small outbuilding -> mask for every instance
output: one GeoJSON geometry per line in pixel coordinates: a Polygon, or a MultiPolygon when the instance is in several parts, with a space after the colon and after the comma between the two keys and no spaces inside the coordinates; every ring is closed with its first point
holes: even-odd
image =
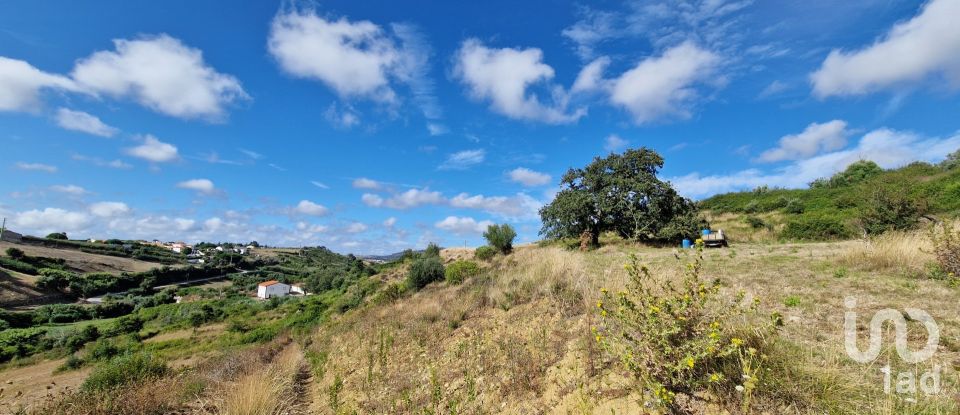
{"type": "Polygon", "coordinates": [[[289,295],[291,290],[291,286],[275,280],[271,280],[263,282],[258,285],[257,296],[258,298],[267,299],[277,297],[283,297],[289,295]]]}

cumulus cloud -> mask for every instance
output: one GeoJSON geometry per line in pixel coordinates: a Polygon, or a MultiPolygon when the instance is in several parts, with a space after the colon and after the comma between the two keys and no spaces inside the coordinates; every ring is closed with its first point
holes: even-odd
{"type": "Polygon", "coordinates": [[[498,196],[470,195],[466,193],[460,193],[449,200],[449,204],[454,207],[459,208],[476,209],[508,219],[525,220],[531,220],[539,217],[538,213],[543,204],[525,193],[519,193],[513,196],[498,196]]]}
{"type": "Polygon", "coordinates": [[[54,173],[58,171],[58,168],[55,166],[39,163],[18,162],[13,165],[18,169],[28,171],[37,171],[49,173],[54,173]]]}
{"type": "Polygon", "coordinates": [[[85,90],[118,98],[129,98],[157,112],[180,118],[202,118],[215,120],[224,117],[225,107],[237,101],[248,98],[239,81],[233,76],[220,73],[206,64],[200,50],[185,45],[179,40],[164,34],[132,40],[122,39],[114,40],[115,51],[99,51],[78,62],[70,75],[85,90]]]}
{"type": "Polygon", "coordinates": [[[786,166],[767,172],[756,169],[749,169],[730,174],[706,175],[695,173],[669,179],[679,192],[690,197],[702,197],[724,192],[747,189],[762,185],[795,188],[803,187],[814,180],[823,177],[828,177],[842,170],[852,163],[861,160],[870,160],[885,168],[896,168],[915,161],[936,162],[941,160],[948,154],[960,148],[960,133],[944,138],[926,138],[913,133],[883,128],[871,131],[861,137],[856,146],[822,154],[809,158],[796,161],[786,166]]]}
{"type": "Polygon", "coordinates": [[[64,129],[82,132],[103,137],[113,137],[119,130],[102,122],[99,118],[85,112],[72,110],[65,108],[59,108],[55,117],[57,124],[64,129]]]}
{"type": "Polygon", "coordinates": [[[520,167],[513,170],[508,173],[510,180],[529,187],[536,186],[541,186],[547,184],[551,181],[551,175],[520,167]]]}
{"type": "Polygon", "coordinates": [[[89,212],[96,216],[108,218],[128,213],[131,211],[128,205],[122,202],[98,202],[89,206],[89,212]]]}
{"type": "Polygon", "coordinates": [[[901,87],[915,84],[935,75],[940,75],[955,88],[960,87],[960,56],[957,52],[960,48],[960,25],[956,25],[956,16],[960,15],[960,2],[953,0],[930,0],[918,15],[907,21],[896,24],[882,37],[869,46],[857,51],[832,50],[819,69],[811,75],[814,95],[822,97],[865,94],[887,88],[901,87]]]}
{"type": "Polygon", "coordinates": [[[142,144],[125,150],[129,155],[153,162],[157,163],[162,162],[168,162],[178,160],[179,156],[177,147],[171,144],[163,142],[152,135],[148,134],[142,137],[142,144]]]}
{"type": "Polygon", "coordinates": [[[204,194],[213,194],[216,190],[214,183],[208,179],[191,179],[178,183],[177,186],[179,188],[196,191],[196,192],[204,194]]]}
{"type": "Polygon", "coordinates": [[[301,214],[313,216],[322,216],[326,215],[329,211],[325,206],[318,204],[308,200],[301,200],[295,208],[294,211],[301,214]]]}
{"type": "Polygon", "coordinates": [[[365,177],[353,179],[352,186],[355,188],[360,189],[364,189],[377,190],[382,188],[383,184],[379,182],[365,177]]]}
{"type": "Polygon", "coordinates": [[[397,218],[395,217],[390,217],[386,219],[382,223],[384,227],[391,228],[397,223],[397,218]]]}
{"type": "Polygon", "coordinates": [[[436,223],[435,222],[435,227],[458,235],[481,234],[486,231],[489,226],[493,225],[493,222],[488,220],[477,222],[473,217],[463,217],[449,216],[444,219],[436,223]]]}
{"type": "Polygon", "coordinates": [[[445,200],[440,192],[434,191],[427,189],[410,189],[406,191],[386,198],[386,199],[378,195],[368,193],[363,195],[361,199],[364,204],[373,207],[384,207],[396,209],[407,209],[424,205],[437,204],[442,204],[445,200]]]}
{"type": "Polygon", "coordinates": [[[50,187],[51,190],[61,193],[77,196],[83,195],[88,193],[88,191],[82,187],[75,185],[55,185],[50,187]]]}
{"type": "Polygon", "coordinates": [[[464,170],[481,163],[485,160],[486,151],[482,149],[477,149],[473,150],[466,150],[457,152],[450,154],[447,158],[438,168],[441,170],[464,170]]]}
{"type": "Polygon", "coordinates": [[[778,147],[765,151],[760,155],[759,160],[763,162],[773,162],[808,158],[822,152],[828,152],[843,148],[847,142],[847,137],[850,133],[847,129],[847,122],[840,120],[833,120],[825,123],[812,123],[806,127],[804,131],[798,134],[787,135],[780,138],[778,147]]]}
{"type": "Polygon", "coordinates": [[[77,90],[75,83],[67,77],[43,72],[24,61],[0,56],[0,111],[37,111],[41,105],[40,94],[43,89],[73,91],[77,90]]]}
{"type": "Polygon", "coordinates": [[[605,140],[604,149],[610,152],[617,152],[624,149],[629,145],[629,141],[622,138],[616,134],[610,134],[605,140]]]}
{"type": "Polygon", "coordinates": [[[268,50],[285,72],[298,77],[319,80],[344,97],[358,96],[385,102],[393,101],[396,96],[389,79],[398,67],[401,56],[395,43],[381,27],[369,21],[352,22],[344,18],[336,20],[327,20],[312,12],[292,12],[278,14],[273,20],[268,41],[268,50]]]}
{"type": "Polygon", "coordinates": [[[543,62],[543,52],[537,48],[518,49],[512,48],[489,48],[476,39],[465,40],[456,54],[455,75],[467,86],[470,96],[478,100],[488,100],[493,111],[514,119],[538,121],[555,124],[574,122],[586,114],[586,110],[581,108],[571,112],[567,110],[568,93],[561,87],[550,83],[555,75],[553,68],[543,62]],[[549,90],[550,100],[545,104],[536,93],[528,91],[533,85],[542,85],[549,90]]]}
{"type": "Polygon", "coordinates": [[[78,212],[70,211],[59,208],[48,208],[41,210],[36,209],[17,213],[13,218],[13,224],[18,227],[36,231],[41,233],[62,232],[68,232],[82,229],[89,224],[91,220],[90,216],[82,212],[78,212]]]}
{"type": "Polygon", "coordinates": [[[645,59],[632,68],[610,82],[610,102],[629,111],[637,124],[647,123],[663,117],[689,118],[691,106],[698,96],[695,85],[710,80],[721,61],[719,56],[688,41],[677,46],[667,49],[662,55],[645,59]]]}

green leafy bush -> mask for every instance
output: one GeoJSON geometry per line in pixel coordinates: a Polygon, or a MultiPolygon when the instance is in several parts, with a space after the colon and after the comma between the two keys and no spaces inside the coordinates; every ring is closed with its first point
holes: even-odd
{"type": "Polygon", "coordinates": [[[487,261],[493,258],[497,253],[496,249],[490,246],[480,246],[475,251],[475,258],[480,260],[487,261]]]}
{"type": "Polygon", "coordinates": [[[877,235],[890,230],[906,230],[915,226],[923,212],[925,203],[914,200],[907,196],[905,191],[901,189],[878,188],[874,190],[867,204],[861,211],[858,219],[865,232],[871,235],[877,235]]]}
{"type": "Polygon", "coordinates": [[[476,262],[465,260],[458,260],[446,267],[445,276],[446,281],[451,284],[460,284],[467,278],[479,274],[480,268],[476,262]]]}
{"type": "Polygon", "coordinates": [[[803,203],[798,199],[792,199],[784,206],[784,210],[788,213],[793,214],[802,214],[805,210],[803,203]]]}
{"type": "Polygon", "coordinates": [[[81,386],[81,390],[94,392],[108,390],[131,383],[159,377],[168,373],[169,369],[163,361],[148,353],[133,353],[117,357],[95,368],[81,386]]]}
{"type": "Polygon", "coordinates": [[[765,228],[769,226],[764,220],[758,217],[754,216],[745,216],[744,220],[751,228],[756,229],[760,229],[765,228]]]}
{"type": "Polygon", "coordinates": [[[438,257],[428,256],[417,260],[411,265],[407,276],[408,286],[414,290],[418,290],[433,282],[442,280],[444,277],[444,268],[438,257]]]}
{"type": "Polygon", "coordinates": [[[760,212],[760,208],[759,203],[755,200],[751,200],[750,202],[746,204],[743,208],[743,212],[746,213],[751,214],[760,212]]]}
{"type": "Polygon", "coordinates": [[[24,257],[25,255],[24,251],[14,247],[10,247],[5,251],[7,256],[8,256],[14,259],[20,259],[24,257]]]}
{"type": "Polygon", "coordinates": [[[516,236],[515,230],[508,224],[490,225],[483,235],[488,242],[488,244],[504,254],[509,254],[512,250],[512,244],[516,236]]]}
{"type": "Polygon", "coordinates": [[[77,274],[71,272],[58,269],[48,268],[44,268],[39,270],[40,275],[36,282],[37,287],[47,290],[61,290],[66,288],[72,280],[77,279],[77,274]]]}
{"type": "Polygon", "coordinates": [[[51,233],[46,236],[47,239],[58,240],[68,240],[68,235],[64,232],[53,232],[55,233],[51,233]]]}
{"type": "Polygon", "coordinates": [[[441,248],[437,244],[430,242],[424,252],[423,251],[423,256],[430,256],[439,257],[440,255],[441,248]]]}
{"type": "Polygon", "coordinates": [[[754,324],[738,327],[739,322],[749,322],[754,307],[744,307],[742,294],[733,299],[720,295],[720,281],[706,281],[701,277],[702,245],[698,245],[695,261],[688,263],[680,284],[654,279],[646,266],[640,264],[634,255],[626,268],[630,279],[627,289],[614,294],[604,290],[597,306],[602,324],[594,329],[597,342],[606,353],[617,358],[638,384],[645,406],[661,409],[668,413],[687,413],[677,395],[695,396],[723,391],[735,394],[737,389],[745,413],[749,413],[749,398],[760,381],[762,357],[756,348],[764,345],[763,333],[770,327],[754,324]]]}
{"type": "Polygon", "coordinates": [[[801,240],[825,240],[845,238],[851,236],[851,232],[847,225],[840,219],[836,217],[827,215],[815,215],[809,214],[796,217],[789,220],[783,230],[781,236],[788,239],[801,240]]]}
{"type": "Polygon", "coordinates": [[[957,284],[960,277],[960,230],[951,229],[949,225],[940,224],[931,228],[930,232],[930,236],[933,246],[933,252],[936,259],[936,268],[938,272],[934,273],[953,284],[957,284]]]}

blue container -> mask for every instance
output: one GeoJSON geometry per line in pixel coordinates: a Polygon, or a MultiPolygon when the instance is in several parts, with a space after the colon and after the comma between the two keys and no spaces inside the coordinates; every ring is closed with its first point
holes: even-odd
{"type": "Polygon", "coordinates": [[[691,248],[692,244],[690,240],[688,239],[683,239],[682,242],[682,248],[686,249],[691,248]]]}
{"type": "Polygon", "coordinates": [[[711,230],[707,229],[703,229],[702,231],[702,235],[709,235],[711,234],[711,230]]]}

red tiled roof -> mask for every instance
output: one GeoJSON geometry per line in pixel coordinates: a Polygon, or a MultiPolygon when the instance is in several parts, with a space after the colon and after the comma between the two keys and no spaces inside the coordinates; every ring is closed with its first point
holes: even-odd
{"type": "Polygon", "coordinates": [[[276,280],[269,280],[271,281],[266,281],[259,284],[259,286],[265,287],[280,283],[276,280]]]}

